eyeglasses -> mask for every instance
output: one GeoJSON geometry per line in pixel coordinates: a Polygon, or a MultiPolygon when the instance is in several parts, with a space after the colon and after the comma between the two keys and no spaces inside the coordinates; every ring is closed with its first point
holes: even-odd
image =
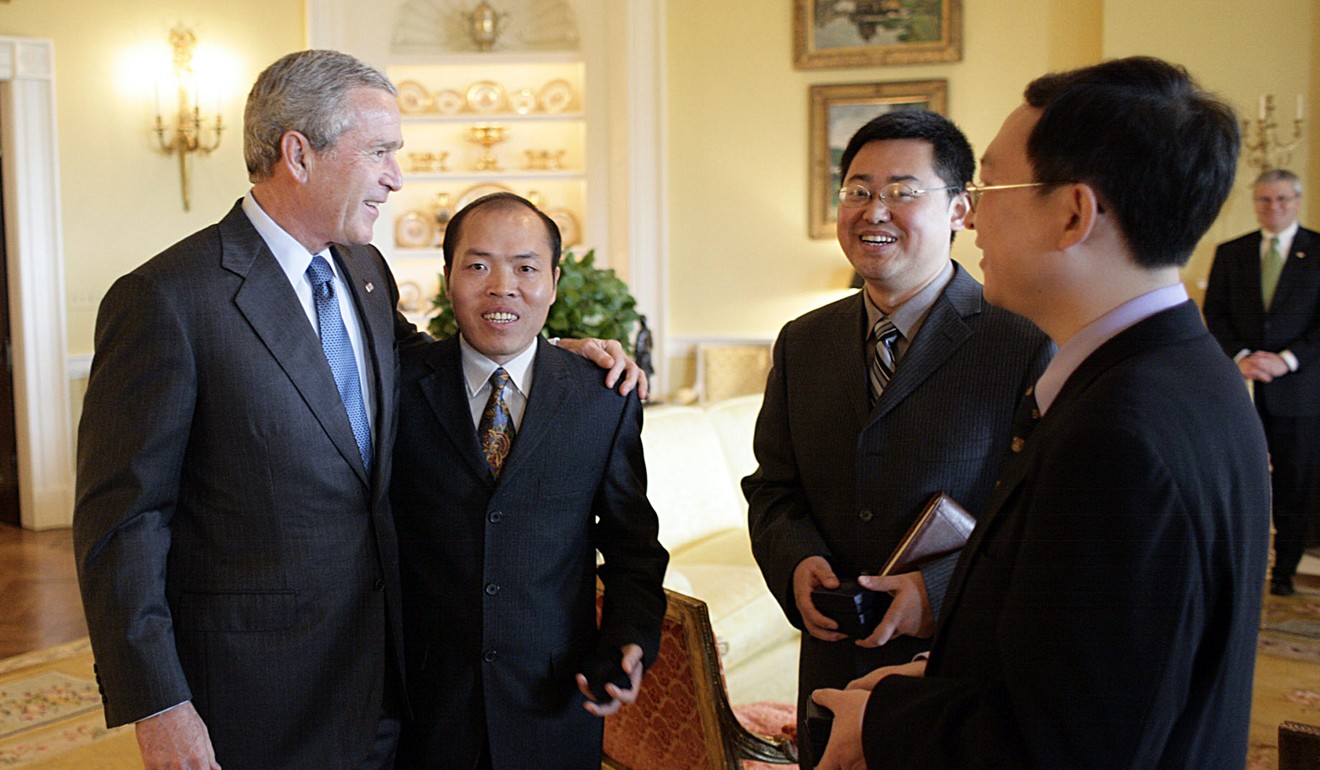
{"type": "Polygon", "coordinates": [[[972,209],[975,210],[983,194],[988,191],[1038,187],[1047,185],[1049,183],[1039,182],[1023,183],[997,185],[986,185],[968,184],[963,189],[968,193],[972,209]]]}
{"type": "Polygon", "coordinates": [[[1290,196],[1284,195],[1269,197],[1255,197],[1254,202],[1258,205],[1288,204],[1301,196],[1293,195],[1290,196]]]}
{"type": "Polygon", "coordinates": [[[933,192],[964,189],[958,185],[926,189],[917,189],[901,182],[895,182],[884,186],[875,192],[860,184],[853,184],[842,187],[838,193],[839,205],[846,208],[854,208],[869,205],[873,199],[877,199],[889,208],[910,204],[929,192],[933,192]]]}

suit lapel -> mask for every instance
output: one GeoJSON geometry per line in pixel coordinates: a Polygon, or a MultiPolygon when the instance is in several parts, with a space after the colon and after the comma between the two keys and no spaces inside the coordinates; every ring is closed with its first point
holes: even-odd
{"type": "Polygon", "coordinates": [[[893,378],[882,394],[871,414],[871,420],[879,419],[898,405],[946,362],[972,334],[964,318],[980,312],[981,300],[979,285],[955,264],[955,273],[949,284],[932,305],[917,335],[896,368],[893,378]]]}
{"type": "Polygon", "coordinates": [[[317,337],[287,276],[237,204],[220,225],[223,267],[243,277],[244,281],[235,297],[235,304],[286,374],[340,453],[353,468],[365,485],[370,483],[332,374],[317,337]]]}
{"type": "Polygon", "coordinates": [[[864,289],[856,294],[851,308],[840,308],[846,313],[848,326],[852,333],[860,337],[853,349],[861,352],[860,363],[855,367],[840,366],[831,353],[833,345],[824,339],[816,347],[816,353],[827,356],[830,360],[815,362],[804,374],[808,377],[838,378],[839,382],[824,384],[820,392],[835,393],[844,393],[849,409],[853,415],[852,426],[861,426],[867,423],[872,407],[870,402],[869,377],[866,367],[869,360],[867,348],[870,343],[870,331],[863,293],[864,289]]]}
{"type": "Polygon", "coordinates": [[[426,362],[432,372],[419,380],[418,385],[442,429],[458,455],[462,458],[477,477],[493,484],[494,480],[482,454],[471,412],[462,368],[461,353],[458,337],[454,336],[429,346],[426,355],[426,362]]]}
{"type": "Polygon", "coordinates": [[[516,474],[525,462],[524,457],[535,457],[538,445],[545,440],[556,415],[562,412],[573,391],[572,381],[568,375],[567,361],[561,351],[556,350],[538,335],[536,343],[538,347],[534,363],[533,389],[535,394],[534,398],[529,394],[523,418],[501,474],[501,479],[516,474]]]}
{"type": "MultiPolygon", "coordinates": [[[[1024,445],[1020,455],[1016,454],[1002,462],[996,487],[964,550],[948,586],[940,623],[941,628],[955,614],[970,563],[979,551],[981,543],[995,530],[998,515],[1026,491],[1021,489],[1040,457],[1042,438],[1048,435],[1049,425],[1086,391],[1096,379],[1128,358],[1154,347],[1183,344],[1208,333],[1196,305],[1190,300],[1145,319],[1123,331],[1099,347],[1070,375],[1045,416],[1041,419],[1024,445]]],[[[935,639],[937,648],[943,634],[937,629],[935,639]]]]}
{"type": "MultiPolygon", "coordinates": [[[[1306,260],[1311,257],[1316,245],[1312,236],[1312,232],[1299,227],[1290,246],[1276,289],[1275,295],[1269,310],[1275,313],[1286,306],[1291,296],[1302,281],[1303,272],[1312,266],[1306,260]]],[[[1258,277],[1260,271],[1256,270],[1258,277]]]]}

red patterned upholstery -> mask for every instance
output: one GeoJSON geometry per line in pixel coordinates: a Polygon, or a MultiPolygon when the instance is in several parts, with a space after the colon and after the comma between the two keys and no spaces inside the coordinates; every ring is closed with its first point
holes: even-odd
{"type": "Polygon", "coordinates": [[[786,739],[771,740],[750,734],[739,724],[728,702],[706,606],[702,601],[667,590],[669,604],[662,629],[660,656],[648,671],[637,701],[606,719],[604,743],[605,767],[614,770],[737,770],[744,759],[780,764],[795,763],[795,753],[786,739]]]}

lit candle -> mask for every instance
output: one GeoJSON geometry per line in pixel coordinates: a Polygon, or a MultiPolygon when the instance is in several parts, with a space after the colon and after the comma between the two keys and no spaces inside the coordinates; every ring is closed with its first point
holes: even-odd
{"type": "Polygon", "coordinates": [[[153,80],[153,86],[155,102],[155,114],[157,118],[160,118],[162,114],[161,104],[160,81],[158,77],[153,80]]]}
{"type": "Polygon", "coordinates": [[[1300,121],[1304,119],[1304,97],[1299,93],[1296,98],[1296,120],[1300,121]]]}
{"type": "Polygon", "coordinates": [[[1267,97],[1265,94],[1261,94],[1259,101],[1259,118],[1263,121],[1266,117],[1266,105],[1267,97]]]}

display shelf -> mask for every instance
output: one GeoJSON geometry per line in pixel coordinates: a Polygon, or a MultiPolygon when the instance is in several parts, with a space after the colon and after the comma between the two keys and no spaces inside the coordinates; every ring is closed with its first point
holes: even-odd
{"type": "Polygon", "coordinates": [[[527,122],[538,123],[554,122],[577,123],[585,119],[585,114],[579,111],[556,113],[534,113],[522,114],[511,112],[486,113],[464,112],[449,114],[426,112],[401,113],[403,124],[426,124],[430,123],[447,124],[504,123],[523,123],[527,122]]]}
{"type": "Polygon", "coordinates": [[[582,180],[586,177],[583,172],[578,170],[536,171],[538,170],[517,170],[493,171],[416,172],[404,171],[407,182],[445,183],[454,182],[491,182],[557,180],[582,180]]]}

